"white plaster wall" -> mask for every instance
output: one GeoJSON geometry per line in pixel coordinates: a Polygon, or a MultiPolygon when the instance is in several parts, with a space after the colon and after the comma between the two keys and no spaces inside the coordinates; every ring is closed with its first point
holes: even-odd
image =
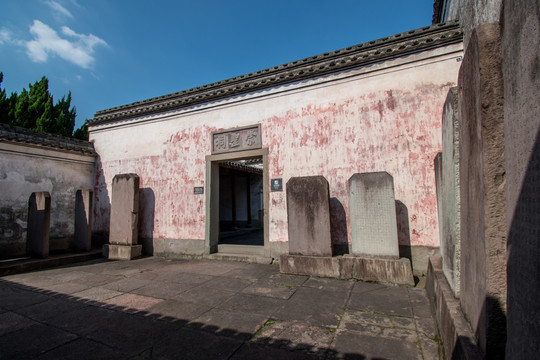
{"type": "MultiPolygon", "coordinates": [[[[356,172],[388,171],[394,178],[396,200],[400,200],[407,208],[410,232],[400,235],[401,245],[426,246],[439,246],[433,158],[441,149],[441,118],[444,101],[449,88],[455,86],[462,48],[458,44],[354,70],[203,105],[182,111],[127,120],[112,124],[92,127],[90,136],[100,157],[97,165],[94,231],[108,232],[111,181],[115,174],[134,172],[140,176],[142,188],[151,188],[155,195],[154,238],[186,239],[205,239],[205,211],[204,196],[193,194],[193,186],[205,186],[205,156],[210,154],[210,133],[215,131],[261,123],[263,147],[269,149],[269,178],[283,178],[284,185],[291,176],[323,175],[330,183],[333,223],[346,224],[333,230],[336,243],[347,243],[350,238],[348,180],[356,172]]],[[[269,193],[270,241],[287,241],[287,215],[284,191],[269,193]]]]}
{"type": "Polygon", "coordinates": [[[0,258],[26,255],[26,235],[29,197],[34,192],[48,191],[51,196],[50,250],[65,249],[72,245],[74,233],[75,192],[80,189],[92,189],[94,184],[94,157],[69,154],[61,151],[47,150],[5,143],[0,143],[0,258]]]}

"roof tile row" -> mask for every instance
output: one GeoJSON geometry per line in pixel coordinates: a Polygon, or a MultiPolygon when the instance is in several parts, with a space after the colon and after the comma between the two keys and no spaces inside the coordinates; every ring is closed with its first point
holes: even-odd
{"type": "Polygon", "coordinates": [[[191,105],[284,84],[347,69],[352,67],[363,66],[376,62],[399,56],[403,56],[414,52],[427,50],[438,46],[462,41],[463,33],[457,21],[434,25],[402,33],[357,45],[310,57],[221,81],[182,91],[145,100],[97,112],[88,125],[94,125],[111,122],[129,117],[145,115],[180,108],[191,105]]]}
{"type": "Polygon", "coordinates": [[[20,143],[43,146],[49,148],[57,149],[91,155],[96,155],[93,143],[84,140],[74,139],[52,134],[39,132],[20,127],[4,124],[0,124],[0,141],[6,141],[20,143]]]}

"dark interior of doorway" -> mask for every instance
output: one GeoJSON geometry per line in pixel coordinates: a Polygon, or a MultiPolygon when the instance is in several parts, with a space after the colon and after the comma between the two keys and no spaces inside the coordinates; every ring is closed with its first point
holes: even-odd
{"type": "Polygon", "coordinates": [[[264,245],[263,196],[263,161],[260,157],[256,158],[223,162],[219,164],[219,214],[220,219],[219,234],[219,244],[248,245],[264,245]]]}

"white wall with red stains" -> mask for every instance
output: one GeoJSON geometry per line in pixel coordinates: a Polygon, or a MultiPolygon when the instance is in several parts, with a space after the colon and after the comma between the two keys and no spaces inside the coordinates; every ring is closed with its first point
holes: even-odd
{"type": "MultiPolygon", "coordinates": [[[[443,105],[449,88],[455,86],[462,53],[461,44],[455,44],[351,70],[187,108],[90,127],[90,138],[100,156],[97,163],[95,187],[94,231],[107,233],[109,225],[111,182],[114,175],[122,173],[138,173],[145,200],[139,228],[141,237],[167,239],[205,239],[205,195],[194,195],[194,187],[205,185],[206,167],[205,156],[211,153],[211,132],[261,123],[262,148],[268,148],[269,178],[283,178],[284,187],[289,178],[297,176],[323,175],[330,185],[333,242],[342,244],[350,241],[348,178],[355,173],[386,171],[394,177],[395,196],[399,203],[400,245],[439,247],[439,242],[433,159],[441,149],[441,121],[443,105]]],[[[285,189],[281,192],[269,192],[269,242],[288,241],[285,189]]]]}

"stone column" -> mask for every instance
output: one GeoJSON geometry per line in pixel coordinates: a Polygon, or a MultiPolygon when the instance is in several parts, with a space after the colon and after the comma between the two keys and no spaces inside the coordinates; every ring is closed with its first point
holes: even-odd
{"type": "Polygon", "coordinates": [[[36,192],[31,194],[29,201],[28,214],[27,243],[27,248],[29,253],[32,257],[45,258],[49,256],[49,243],[50,221],[50,216],[51,198],[49,192],[36,192]]]}
{"type": "Polygon", "coordinates": [[[135,174],[122,174],[114,176],[112,187],[111,215],[110,222],[109,244],[104,245],[104,255],[111,259],[129,260],[136,257],[140,256],[142,251],[142,245],[138,245],[138,226],[137,228],[139,201],[139,177],[135,174]]]}
{"type": "Polygon", "coordinates": [[[480,347],[488,359],[496,359],[504,357],[506,336],[506,238],[507,230],[505,213],[506,205],[505,187],[506,177],[504,158],[504,104],[499,23],[478,26],[473,32],[468,45],[459,74],[459,108],[461,124],[459,133],[461,225],[461,251],[460,302],[464,313],[477,336],[480,347]]]}
{"type": "Polygon", "coordinates": [[[349,179],[350,203],[350,217],[352,241],[352,251],[354,255],[373,257],[399,258],[399,248],[398,244],[396,212],[393,179],[391,175],[386,172],[367,173],[355,174],[349,179]]]}
{"type": "Polygon", "coordinates": [[[93,192],[90,190],[79,190],[76,192],[75,209],[75,249],[82,251],[91,251],[91,235],[92,213],[93,192]]]}
{"type": "Polygon", "coordinates": [[[289,245],[289,253],[293,255],[332,256],[329,202],[329,185],[326,179],[322,176],[312,176],[308,177],[293,177],[287,182],[286,187],[289,245]]]}

